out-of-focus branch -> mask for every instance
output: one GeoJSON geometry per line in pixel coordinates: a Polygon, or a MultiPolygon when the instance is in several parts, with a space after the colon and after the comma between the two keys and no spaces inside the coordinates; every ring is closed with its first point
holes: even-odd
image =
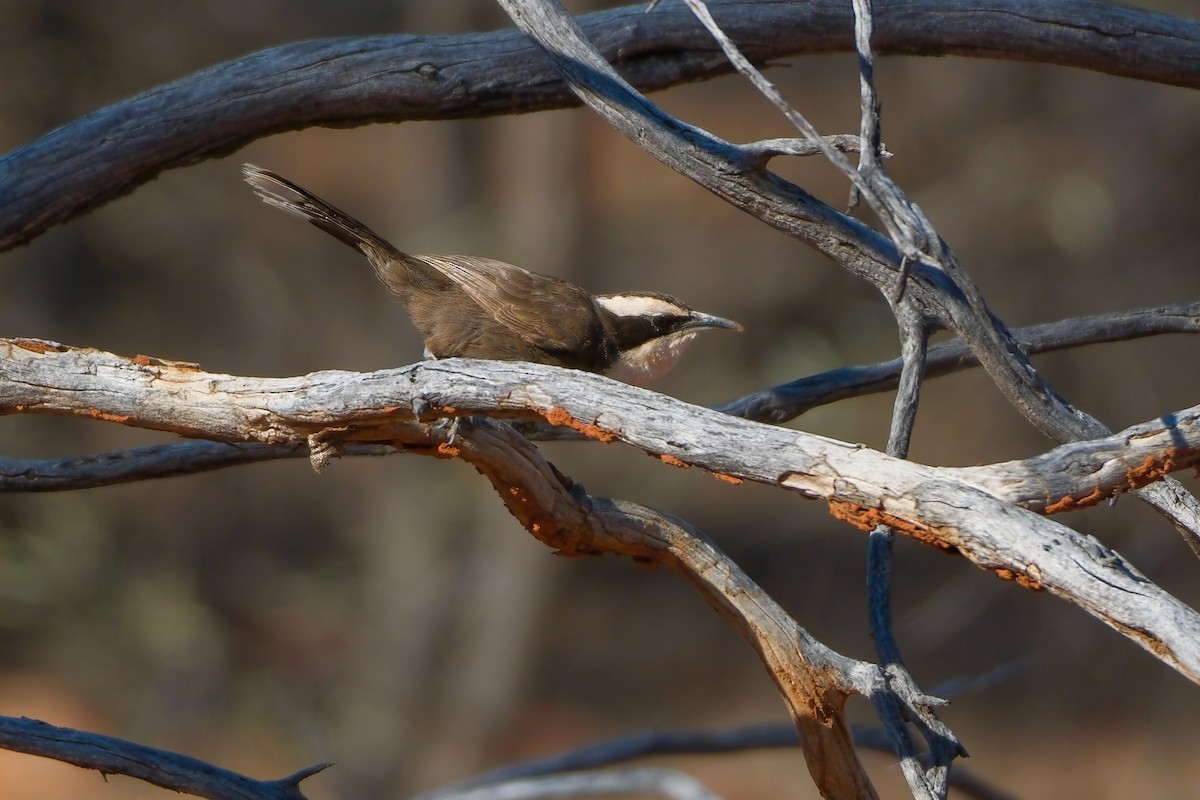
{"type": "MultiPolygon", "coordinates": [[[[650,731],[623,736],[536,760],[507,765],[455,785],[418,796],[413,800],[451,800],[452,792],[488,785],[500,786],[515,780],[578,770],[593,770],[640,759],[666,756],[728,754],[757,750],[798,747],[800,742],[795,726],[783,722],[758,724],[710,731],[650,731]]],[[[950,775],[950,784],[965,796],[977,800],[1014,800],[1010,794],[958,766],[950,775]]],[[[892,753],[891,743],[879,728],[856,728],[852,731],[856,748],[892,753]]]]}
{"type": "MultiPolygon", "coordinates": [[[[514,30],[456,36],[378,36],[310,41],[279,46],[216,65],[81,117],[0,159],[0,251],[27,242],[49,228],[129,192],[162,171],[232,152],[260,137],[306,127],[509,114],[576,105],[578,101],[537,48],[514,30]]],[[[1133,78],[1199,87],[1200,22],[1086,0],[921,0],[877,0],[875,48],[881,54],[958,55],[1070,65],[1133,78]]],[[[580,18],[590,40],[639,89],[649,91],[727,73],[731,67],[683,5],[668,3],[645,15],[644,4],[599,12],[580,18]]],[[[750,6],[738,0],[714,0],[710,5],[719,23],[758,64],[793,54],[851,51],[853,23],[849,4],[794,3],[789,0],[761,0],[750,6]]]]}
{"type": "MultiPolygon", "coordinates": [[[[218,442],[198,440],[194,441],[151,445],[106,453],[53,459],[22,459],[0,456],[0,492],[44,492],[78,490],[138,481],[194,474],[257,462],[310,456],[308,444],[299,442],[277,445],[255,442],[218,442]]],[[[340,448],[341,455],[388,455],[398,451],[388,445],[348,444],[340,448]]]]}
{"type": "Polygon", "coordinates": [[[441,791],[422,796],[427,800],[557,800],[561,798],[632,795],[640,797],[651,795],[663,796],[675,800],[721,800],[721,798],[695,779],[679,771],[659,768],[629,768],[625,769],[541,776],[466,788],[441,791]]]}
{"type": "MultiPolygon", "coordinates": [[[[1017,328],[1012,331],[1018,346],[1030,355],[1101,343],[1113,342],[1166,334],[1200,332],[1200,303],[1130,309],[1017,328]]],[[[802,378],[730,401],[717,407],[721,411],[757,421],[777,423],[786,422],[816,407],[843,399],[892,390],[898,386],[903,361],[898,358],[886,362],[842,368],[802,378]]],[[[925,378],[939,377],[979,366],[979,362],[960,339],[931,345],[927,355],[925,378]]]]}
{"type": "Polygon", "coordinates": [[[305,800],[299,784],[305,779],[329,767],[331,763],[315,765],[278,780],[264,781],[252,779],[191,757],[113,737],[54,726],[40,721],[26,718],[0,717],[0,748],[51,758],[106,774],[127,775],[170,790],[216,800],[305,800]]]}

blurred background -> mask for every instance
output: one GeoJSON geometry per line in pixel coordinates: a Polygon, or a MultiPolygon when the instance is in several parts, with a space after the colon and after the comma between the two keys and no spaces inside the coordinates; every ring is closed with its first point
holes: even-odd
{"type": "MultiPolygon", "coordinates": [[[[319,476],[303,460],[75,493],[0,497],[0,713],[118,735],[268,779],[326,759],[338,765],[304,784],[309,798],[403,797],[499,765],[646,729],[715,728],[787,717],[752,650],[679,579],[613,559],[555,559],[511,518],[482,479],[462,463],[396,457],[337,461],[319,476]]],[[[266,376],[393,367],[420,359],[420,340],[359,258],[329,237],[261,204],[240,180],[239,164],[252,160],[308,186],[411,251],[481,254],[572,279],[595,291],[659,289],[746,324],[744,335],[704,335],[660,390],[708,404],[814,372],[896,356],[895,325],[877,293],[802,245],[745,216],[653,161],[585,110],[516,117],[297,132],[264,139],[229,157],[170,172],[134,193],[0,257],[0,333],[197,362],[210,371],[266,376]]],[[[1122,308],[1199,299],[1200,94],[1063,68],[959,59],[884,58],[878,69],[891,171],[956,250],[1001,318],[1015,326],[1122,308]]],[[[1022,797],[1192,797],[1200,784],[1198,688],[1075,608],[904,540],[897,542],[896,629],[910,666],[924,688],[1018,664],[1007,680],[956,694],[944,717],[973,754],[964,766],[1022,797]]],[[[487,0],[326,3],[308,0],[77,3],[0,0],[0,152],[7,152],[88,111],[226,59],[302,38],[393,32],[454,33],[509,25],[487,0]]],[[[597,494],[626,498],[684,517],[711,535],[811,632],[844,654],[872,659],[863,590],[865,537],[798,496],[670,468],[629,448],[591,443],[545,446],[555,464],[597,494]]],[[[1081,407],[1116,429],[1197,403],[1199,341],[1170,336],[1037,358],[1038,369],[1081,407]]],[[[927,384],[911,457],[932,464],[974,464],[1027,456],[1049,448],[978,372],[927,384]]],[[[1200,567],[1169,525],[1129,499],[1059,519],[1110,544],[1185,603],[1200,603],[1200,567]]],[[[657,93],[666,109],[733,141],[792,135],[784,121],[737,77],[657,93]]],[[[850,56],[797,57],[769,74],[823,133],[857,132],[857,77],[850,56]]],[[[673,760],[729,799],[813,795],[800,754],[780,752],[673,760]]],[[[0,752],[0,797],[161,798],[163,790],[27,756],[0,752]]],[[[79,455],[167,439],[112,425],[25,416],[0,420],[0,447],[7,456],[79,455]]],[[[883,448],[892,398],[878,395],[812,411],[795,428],[883,448]]],[[[845,204],[846,183],[819,160],[778,161],[776,168],[837,207],[845,204]]],[[[892,757],[865,756],[884,796],[907,796],[892,757]]],[[[1194,15],[1193,3],[1146,5],[1194,15]]],[[[859,723],[874,719],[862,701],[851,707],[859,723]]]]}

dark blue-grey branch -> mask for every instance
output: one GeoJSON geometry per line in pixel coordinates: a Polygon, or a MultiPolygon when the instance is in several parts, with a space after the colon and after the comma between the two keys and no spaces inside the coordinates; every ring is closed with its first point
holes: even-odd
{"type": "MultiPolygon", "coordinates": [[[[98,110],[50,132],[0,159],[0,252],[27,242],[51,228],[136,189],[163,171],[230,153],[266,135],[314,126],[353,126],[381,122],[491,116],[574,106],[579,102],[538,47],[514,30],[455,36],[388,35],[310,41],[282,45],[218,64],[98,110]]],[[[1068,65],[1131,78],[1200,88],[1200,22],[1086,0],[876,0],[874,45],[877,54],[956,55],[1068,65]]],[[[682,4],[666,2],[647,15],[639,5],[588,14],[580,19],[588,36],[629,82],[645,91],[706,79],[731,70],[719,48],[682,4]]],[[[714,0],[709,3],[716,20],[757,64],[796,54],[852,51],[853,23],[850,3],[714,0]]]]}

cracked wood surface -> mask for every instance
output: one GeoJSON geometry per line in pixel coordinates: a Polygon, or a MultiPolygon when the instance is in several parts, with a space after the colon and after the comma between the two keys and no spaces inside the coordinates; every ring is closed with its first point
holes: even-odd
{"type": "Polygon", "coordinates": [[[1186,409],[1102,439],[1063,445],[1034,458],[970,468],[935,467],[894,459],[864,446],[739,419],[596,375],[521,363],[451,359],[368,373],[325,371],[290,378],[253,378],[207,373],[194,365],[144,357],[126,358],[99,351],[28,339],[0,341],[0,413],[44,413],[86,417],[206,439],[294,446],[325,430],[342,428],[341,441],[429,445],[425,422],[449,416],[547,420],[574,427],[601,441],[617,440],[728,477],[779,486],[827,502],[834,514],[866,530],[883,521],[927,544],[955,552],[999,576],[1061,596],[1127,636],[1194,681],[1200,682],[1200,615],[1154,584],[1109,547],[1031,511],[1062,510],[1124,491],[1163,472],[1200,464],[1200,407],[1186,409]]]}

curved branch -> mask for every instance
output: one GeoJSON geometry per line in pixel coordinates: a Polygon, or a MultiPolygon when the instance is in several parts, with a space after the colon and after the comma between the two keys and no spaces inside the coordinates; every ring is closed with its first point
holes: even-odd
{"type": "MultiPolygon", "coordinates": [[[[842,368],[798,379],[789,383],[756,392],[717,406],[719,411],[762,422],[784,423],[814,408],[843,399],[897,389],[903,365],[902,359],[898,358],[886,362],[842,368]]],[[[1012,329],[1018,348],[1031,355],[1083,346],[1174,333],[1200,333],[1200,302],[1178,305],[1130,309],[1012,329]]],[[[935,378],[979,366],[979,361],[960,339],[931,345],[927,354],[925,378],[935,378]]]]}
{"type": "Polygon", "coordinates": [[[547,463],[531,443],[508,426],[498,425],[484,418],[460,419],[457,430],[458,445],[441,449],[444,454],[462,457],[488,478],[512,514],[543,543],[562,554],[612,553],[642,559],[676,572],[693,585],[710,606],[730,620],[756,650],[788,706],[802,742],[804,757],[823,797],[872,798],[877,797],[856,754],[843,707],[853,692],[869,696],[888,695],[895,703],[908,705],[908,698],[894,695],[883,686],[877,668],[839,655],[815,639],[704,535],[680,520],[629,502],[590,496],[547,463]]]}
{"type": "MultiPolygon", "coordinates": [[[[1169,473],[1200,465],[1200,406],[1184,409],[1098,439],[1065,444],[1034,457],[975,467],[932,467],[895,459],[862,446],[741,419],[597,375],[527,363],[448,359],[365,373],[331,370],[287,378],[251,378],[205,372],[195,364],[137,356],[130,358],[89,348],[76,348],[39,339],[0,339],[0,415],[31,413],[89,418],[213,441],[165,445],[175,466],[192,456],[219,464],[302,455],[314,434],[336,432],[340,449],[351,454],[387,454],[387,445],[433,447],[437,444],[421,421],[476,415],[549,423],[604,442],[622,440],[673,463],[698,466],[724,477],[779,485],[792,472],[806,471],[815,479],[822,465],[846,469],[844,476],[865,481],[874,469],[882,480],[893,468],[908,481],[930,478],[963,483],[1019,508],[1047,514],[1070,511],[1149,484],[1169,473]],[[717,432],[721,441],[702,442],[705,431],[717,432]]],[[[815,487],[817,497],[846,500],[837,487],[815,487]]],[[[154,447],[128,451],[154,453],[154,447]]]]}
{"type": "Polygon", "coordinates": [[[864,447],[735,418],[595,375],[533,364],[452,359],[369,373],[326,371],[295,378],[253,379],[202,372],[195,366],[140,357],[132,359],[33,340],[0,340],[0,413],[47,413],[91,418],[216,440],[298,444],[325,430],[346,442],[411,443],[432,450],[428,428],[417,423],[416,407],[423,419],[474,416],[545,420],[602,441],[622,440],[676,465],[697,465],[727,480],[754,480],[827,501],[834,515],[867,531],[882,522],[927,544],[958,553],[999,576],[1062,596],[1139,644],[1192,680],[1200,681],[1200,616],[1147,579],[1116,553],[1096,541],[1016,506],[1017,502],[1049,513],[1081,507],[1161,478],[1166,472],[1200,464],[1200,407],[1190,408],[1102,439],[1061,446],[1037,458],[973,468],[937,468],[894,459],[864,447]]]}
{"type": "Polygon", "coordinates": [[[217,800],[305,800],[299,784],[305,779],[331,766],[332,762],[306,768],[282,779],[266,781],[252,779],[191,757],[113,737],[54,726],[41,721],[25,718],[0,717],[0,748],[51,758],[106,774],[122,774],[174,791],[217,800]]]}
{"type": "MultiPolygon", "coordinates": [[[[762,723],[711,731],[650,731],[622,736],[543,758],[507,765],[469,779],[459,784],[419,795],[412,800],[449,800],[456,792],[485,785],[498,786],[519,779],[580,770],[593,770],[648,757],[735,753],[745,751],[797,747],[800,743],[795,726],[784,723],[762,723]]],[[[964,796],[981,800],[1012,800],[1012,796],[959,766],[949,776],[949,783],[964,796]]],[[[893,753],[892,745],[879,729],[856,728],[852,729],[856,748],[893,753]]]]}
{"type": "MultiPolygon", "coordinates": [[[[931,324],[948,328],[967,344],[1005,397],[1037,429],[1060,442],[1093,438],[1110,433],[1098,420],[1071,405],[1034,369],[1001,320],[991,312],[979,290],[916,206],[909,203],[892,180],[877,167],[869,177],[873,194],[888,213],[904,251],[876,231],[820,201],[797,186],[765,170],[740,147],[675,118],[647,100],[612,69],[557,0],[497,0],[520,27],[538,42],[584,102],[613,126],[662,163],[758,219],[809,244],[889,297],[897,295],[897,281],[906,279],[903,303],[931,324]]],[[[1200,539],[1200,503],[1170,477],[1135,494],[1170,519],[1187,539],[1200,539]]],[[[846,159],[831,150],[826,154],[836,164],[846,159]]],[[[806,127],[795,114],[787,114],[802,130],[806,127]]],[[[754,73],[743,58],[738,68],[754,73]]],[[[735,47],[725,38],[727,51],[735,47]]]]}
{"type": "MultiPolygon", "coordinates": [[[[280,445],[194,441],[185,443],[153,445],[100,454],[50,459],[26,459],[0,456],[0,492],[42,492],[74,490],[191,474],[266,460],[309,457],[308,449],[300,444],[280,445]]],[[[782,423],[813,408],[842,399],[891,390],[897,386],[902,364],[899,358],[887,362],[843,368],[811,376],[745,396],[716,407],[719,411],[759,422],[782,423]]],[[[1200,303],[1119,311],[1014,329],[1018,344],[1026,353],[1035,354],[1088,345],[1172,333],[1194,333],[1200,331],[1200,303]]],[[[925,378],[939,377],[979,365],[961,340],[935,344],[929,349],[925,378]]],[[[339,451],[344,455],[387,455],[398,451],[386,445],[346,444],[339,451]]],[[[537,439],[582,437],[569,429],[530,426],[523,432],[537,439]]]]}
{"type": "MultiPolygon", "coordinates": [[[[137,481],[195,474],[248,463],[310,456],[308,443],[296,443],[275,445],[258,442],[225,442],[194,441],[183,443],[159,444],[100,454],[52,459],[19,459],[0,456],[0,491],[47,492],[85,489],[137,481]]],[[[349,444],[342,447],[344,455],[388,455],[398,451],[387,445],[349,444]]]]}
{"type": "MultiPolygon", "coordinates": [[[[338,126],[516,113],[577,105],[577,100],[538,48],[514,30],[458,36],[383,36],[303,42],[272,48],[219,64],[81,117],[0,159],[0,251],[25,243],[49,228],[135,189],[162,171],[229,153],[262,136],[312,126],[338,126]]],[[[958,55],[1067,65],[1145,80],[1200,88],[1200,22],[1083,0],[921,0],[876,0],[875,50],[881,54],[958,55]]],[[[729,72],[729,65],[691,14],[679,5],[666,5],[647,15],[639,5],[581,16],[587,35],[633,85],[648,91],[729,72]]],[[[715,0],[710,4],[720,23],[749,57],[759,63],[795,54],[853,50],[853,21],[850,5],[761,0],[750,10],[739,0],[715,0]]]]}

